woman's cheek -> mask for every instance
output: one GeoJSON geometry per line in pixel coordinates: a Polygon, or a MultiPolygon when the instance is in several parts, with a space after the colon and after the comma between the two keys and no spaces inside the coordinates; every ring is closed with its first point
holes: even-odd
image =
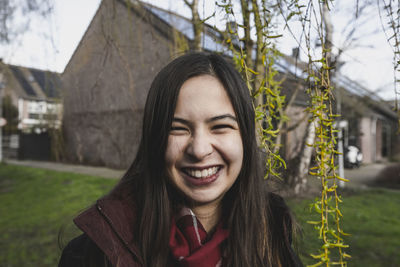
{"type": "Polygon", "coordinates": [[[242,140],[240,134],[231,134],[233,135],[222,137],[219,143],[220,151],[222,151],[225,157],[226,157],[232,161],[238,161],[242,162],[243,156],[243,145],[242,140]]]}
{"type": "Polygon", "coordinates": [[[184,153],[183,149],[184,151],[185,138],[181,136],[169,136],[168,141],[165,158],[167,165],[168,166],[174,165],[177,160],[182,157],[183,152],[184,153]]]}

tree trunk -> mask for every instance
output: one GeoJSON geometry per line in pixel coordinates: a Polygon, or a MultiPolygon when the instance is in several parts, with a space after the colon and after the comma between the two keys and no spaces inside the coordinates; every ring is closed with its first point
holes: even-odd
{"type": "MultiPolygon", "coordinates": [[[[241,7],[243,20],[244,32],[244,41],[245,51],[246,55],[250,55],[252,54],[253,46],[253,42],[251,38],[250,28],[251,30],[250,19],[249,0],[241,0],[241,7]]],[[[253,63],[252,58],[251,56],[247,56],[245,60],[246,60],[246,65],[249,67],[253,67],[253,63]]]]}
{"type": "Polygon", "coordinates": [[[193,44],[192,49],[195,51],[200,51],[202,50],[201,41],[201,34],[203,30],[203,23],[200,19],[200,17],[198,11],[198,0],[193,0],[191,4],[188,0],[184,0],[185,4],[191,9],[192,16],[193,34],[194,32],[193,44]]]}
{"type": "MultiPolygon", "coordinates": [[[[319,122],[315,120],[308,124],[307,131],[303,145],[300,155],[300,159],[298,169],[295,175],[292,180],[293,184],[294,193],[297,195],[307,190],[307,176],[310,166],[312,155],[314,148],[314,144],[316,137],[316,128],[319,122]]],[[[327,64],[330,67],[332,60],[332,32],[333,26],[330,19],[329,14],[327,3],[323,3],[323,20],[325,33],[325,37],[322,44],[324,56],[326,58],[327,64]]],[[[332,78],[329,72],[328,79],[332,78]]],[[[327,70],[322,70],[325,71],[331,71],[327,70]]]]}
{"type": "Polygon", "coordinates": [[[300,155],[299,165],[296,173],[292,180],[295,195],[297,195],[302,192],[306,191],[307,187],[307,177],[314,148],[312,145],[314,144],[316,136],[316,129],[318,122],[314,121],[308,124],[307,132],[305,138],[300,155]]]}
{"type": "MultiPolygon", "coordinates": [[[[254,84],[254,89],[253,87],[254,93],[258,91],[261,85],[261,81],[265,78],[265,73],[266,71],[262,59],[262,51],[264,43],[264,39],[263,34],[264,25],[261,18],[260,11],[258,4],[256,0],[252,0],[252,9],[254,20],[255,27],[256,31],[256,57],[254,62],[254,66],[251,66],[254,71],[259,74],[255,75],[254,84]]],[[[263,96],[261,93],[255,100],[255,106],[259,106],[263,104],[263,96]]],[[[252,54],[249,54],[246,56],[251,57],[252,54]]]]}

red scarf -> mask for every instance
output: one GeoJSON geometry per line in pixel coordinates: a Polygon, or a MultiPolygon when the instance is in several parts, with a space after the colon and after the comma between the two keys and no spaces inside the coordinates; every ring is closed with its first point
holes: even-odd
{"type": "Polygon", "coordinates": [[[174,266],[195,267],[217,267],[221,266],[222,259],[221,256],[221,251],[220,244],[227,238],[229,234],[227,229],[223,229],[221,221],[217,226],[213,235],[209,237],[200,222],[195,216],[193,212],[188,208],[184,208],[181,212],[180,216],[173,220],[171,226],[169,245],[174,261],[174,266]]]}

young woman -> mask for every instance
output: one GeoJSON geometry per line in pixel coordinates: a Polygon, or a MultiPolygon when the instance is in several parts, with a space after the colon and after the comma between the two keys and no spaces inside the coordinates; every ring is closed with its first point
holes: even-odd
{"type": "Polygon", "coordinates": [[[259,163],[259,152],[256,142],[254,112],[249,92],[239,73],[220,56],[215,54],[193,53],[177,58],[160,71],[152,83],[145,106],[142,138],[136,158],[118,185],[106,196],[76,218],[74,222],[85,233],[70,242],[64,250],[58,267],[77,266],[149,266],[153,267],[178,266],[200,267],[229,266],[302,266],[291,245],[292,224],[289,210],[281,198],[266,191],[259,163]]]}

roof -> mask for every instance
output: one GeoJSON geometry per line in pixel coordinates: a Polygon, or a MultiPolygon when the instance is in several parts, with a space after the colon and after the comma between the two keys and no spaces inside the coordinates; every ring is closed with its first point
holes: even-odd
{"type": "Polygon", "coordinates": [[[60,88],[61,82],[59,74],[57,73],[35,69],[30,69],[30,71],[34,77],[35,79],[42,89],[45,95],[49,98],[60,98],[60,88]]]}
{"type": "Polygon", "coordinates": [[[22,89],[22,94],[18,97],[42,100],[45,98],[48,99],[57,99],[61,98],[61,85],[60,74],[58,73],[48,71],[25,67],[12,65],[8,65],[4,64],[4,67],[8,67],[10,71],[9,73],[12,74],[22,89]]]}
{"type": "Polygon", "coordinates": [[[35,97],[36,95],[36,94],[30,83],[28,82],[20,68],[16,66],[11,66],[11,65],[9,66],[16,80],[18,81],[22,88],[28,96],[31,96],[35,97]]]}
{"type": "MultiPolygon", "coordinates": [[[[161,19],[164,23],[168,24],[170,27],[174,28],[184,35],[188,39],[192,41],[194,40],[194,31],[191,20],[187,18],[170,11],[160,8],[144,2],[140,2],[144,9],[150,12],[154,15],[161,19]]],[[[215,51],[222,52],[220,51],[228,52],[228,50],[221,44],[222,36],[220,32],[209,25],[204,23],[205,31],[201,33],[202,46],[204,50],[211,51],[215,51]]]]}

